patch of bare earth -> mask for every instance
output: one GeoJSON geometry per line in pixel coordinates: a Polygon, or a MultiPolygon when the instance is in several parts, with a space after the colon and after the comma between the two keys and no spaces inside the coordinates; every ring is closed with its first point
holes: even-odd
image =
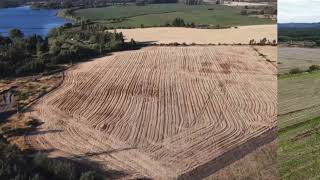
{"type": "MultiPolygon", "coordinates": [[[[62,85],[45,96],[33,106],[27,116],[40,120],[44,123],[38,127],[37,131],[26,137],[28,143],[33,149],[50,151],[52,156],[62,156],[70,158],[90,160],[98,163],[102,167],[122,171],[129,175],[124,179],[144,176],[156,179],[190,179],[206,177],[246,155],[262,145],[274,141],[274,129],[276,125],[276,107],[277,87],[276,66],[262,58],[251,46],[191,46],[187,47],[149,47],[134,51],[119,52],[112,55],[81,64],[67,71],[62,85]]],[[[278,52],[274,46],[274,53],[278,52]]]]}
{"type": "Polygon", "coordinates": [[[133,39],[140,42],[147,42],[159,44],[164,43],[164,44],[173,43],[183,43],[190,44],[194,43],[199,44],[220,44],[236,44],[240,43],[244,44],[248,44],[250,40],[254,39],[257,42],[264,38],[266,38],[271,41],[276,40],[277,34],[277,25],[254,25],[252,26],[241,26],[237,28],[223,29],[200,29],[190,28],[168,27],[147,28],[139,29],[141,28],[133,29],[118,29],[117,32],[122,32],[127,40],[133,39]]]}

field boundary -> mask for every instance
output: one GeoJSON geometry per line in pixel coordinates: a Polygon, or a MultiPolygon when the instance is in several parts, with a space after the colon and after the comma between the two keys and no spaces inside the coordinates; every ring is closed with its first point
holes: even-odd
{"type": "Polygon", "coordinates": [[[257,137],[254,137],[250,139],[245,143],[244,143],[237,147],[225,153],[217,158],[210,161],[198,167],[191,171],[181,175],[177,178],[180,180],[184,180],[201,179],[207,177],[229,165],[244,157],[260,147],[269,143],[275,140],[277,136],[276,132],[278,128],[277,127],[273,127],[266,132],[257,137]]]}
{"type": "MultiPolygon", "coordinates": [[[[141,42],[137,42],[140,43],[141,47],[156,46],[171,47],[175,46],[180,47],[200,46],[234,46],[251,46],[249,47],[258,46],[273,46],[273,47],[277,46],[277,42],[276,44],[263,44],[265,45],[259,44],[255,44],[233,43],[216,43],[218,44],[212,43],[207,44],[195,43],[188,44],[186,43],[179,43],[175,42],[171,43],[157,43],[141,42]]],[[[274,62],[276,61],[272,61],[270,62],[274,62]]]]}
{"type": "MultiPolygon", "coordinates": [[[[131,16],[122,17],[119,19],[124,19],[126,20],[128,18],[132,18],[141,16],[152,15],[165,14],[179,12],[185,12],[183,11],[164,11],[166,12],[152,13],[145,13],[137,15],[131,16]]],[[[92,19],[96,22],[99,22],[111,20],[116,19],[114,18],[108,18],[110,19],[100,20],[92,19]]],[[[113,23],[108,23],[111,24],[113,23]]]]}
{"type": "Polygon", "coordinates": [[[320,117],[315,117],[317,118],[314,118],[304,121],[288,126],[284,127],[285,128],[280,128],[278,129],[278,133],[284,133],[294,128],[296,128],[303,125],[307,124],[320,119],[320,117]]]}

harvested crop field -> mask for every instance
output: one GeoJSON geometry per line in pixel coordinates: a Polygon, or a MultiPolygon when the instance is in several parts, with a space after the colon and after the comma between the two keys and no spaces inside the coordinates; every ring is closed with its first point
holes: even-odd
{"type": "Polygon", "coordinates": [[[122,32],[127,40],[133,39],[140,42],[150,42],[159,44],[162,43],[175,43],[173,42],[192,44],[192,43],[201,44],[207,44],[211,43],[216,44],[220,43],[224,44],[231,44],[236,43],[249,44],[250,39],[253,39],[259,42],[264,37],[271,41],[276,40],[277,34],[277,30],[276,25],[255,25],[253,26],[242,26],[237,28],[223,29],[206,29],[184,28],[162,27],[156,28],[118,29],[117,32],[122,32]]]}
{"type": "MultiPolygon", "coordinates": [[[[158,179],[196,179],[208,176],[251,152],[260,146],[271,142],[275,137],[274,130],[276,125],[277,69],[273,64],[263,58],[250,46],[199,46],[177,47],[155,47],[151,46],[140,50],[121,52],[115,54],[78,65],[66,72],[63,84],[58,88],[41,99],[33,108],[28,115],[44,122],[34,134],[25,137],[32,148],[51,152],[51,156],[64,156],[72,158],[89,160],[98,164],[105,169],[111,169],[123,172],[128,175],[124,179],[136,177],[148,177],[158,179]]],[[[274,53],[278,52],[274,46],[274,53]]]]}

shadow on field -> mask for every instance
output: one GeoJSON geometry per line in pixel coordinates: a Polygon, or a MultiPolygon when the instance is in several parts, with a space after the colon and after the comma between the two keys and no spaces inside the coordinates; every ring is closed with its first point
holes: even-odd
{"type": "Polygon", "coordinates": [[[159,41],[144,41],[140,42],[140,41],[137,43],[141,45],[141,47],[145,47],[151,45],[152,45],[158,42],[159,41]]]}
{"type": "Polygon", "coordinates": [[[43,131],[39,130],[41,131],[32,131],[28,133],[28,136],[39,135],[49,134],[63,132],[63,130],[47,130],[43,131]]]}
{"type": "Polygon", "coordinates": [[[277,128],[273,128],[271,129],[265,133],[257,137],[253,138],[249,140],[245,143],[239,146],[234,149],[227,152],[217,158],[210,161],[200,166],[199,166],[193,170],[179,176],[178,179],[181,180],[185,180],[202,179],[207,177],[211,175],[221,169],[239,160],[248,154],[254,151],[261,146],[269,143],[276,139],[276,136],[277,128]]]}
{"type": "Polygon", "coordinates": [[[80,167],[84,169],[82,171],[94,170],[94,171],[99,173],[101,175],[106,179],[118,179],[127,177],[130,174],[126,172],[112,169],[108,169],[105,167],[101,166],[101,165],[98,161],[96,162],[89,159],[87,158],[94,156],[105,155],[109,155],[112,153],[126,150],[133,149],[131,148],[127,148],[123,149],[116,150],[97,152],[87,153],[80,155],[76,155],[70,158],[67,159],[74,162],[77,162],[80,167]]]}
{"type": "Polygon", "coordinates": [[[122,149],[117,149],[106,151],[96,152],[92,152],[86,153],[82,155],[78,156],[81,157],[89,157],[103,155],[108,155],[110,154],[119,152],[129,150],[134,149],[136,148],[124,148],[122,149]]]}
{"type": "MultiPolygon", "coordinates": [[[[48,156],[52,153],[58,152],[57,151],[57,149],[55,149],[49,148],[51,149],[36,150],[32,149],[28,149],[23,152],[31,159],[38,158],[36,157],[41,157],[41,162],[47,162],[45,163],[41,163],[42,165],[46,164],[54,167],[61,166],[65,166],[72,169],[72,170],[76,170],[77,174],[80,174],[91,171],[96,173],[105,179],[118,179],[125,178],[130,174],[123,171],[120,171],[103,167],[97,162],[87,159],[83,156],[82,155],[78,157],[53,157],[55,158],[48,156]]],[[[91,153],[97,155],[101,154],[104,154],[104,152],[100,152],[98,153],[91,153]]],[[[141,178],[144,179],[149,179],[147,178],[141,178]]]]}
{"type": "Polygon", "coordinates": [[[1,112],[0,115],[0,123],[4,123],[9,117],[16,113],[16,110],[10,110],[12,111],[1,112]]]}

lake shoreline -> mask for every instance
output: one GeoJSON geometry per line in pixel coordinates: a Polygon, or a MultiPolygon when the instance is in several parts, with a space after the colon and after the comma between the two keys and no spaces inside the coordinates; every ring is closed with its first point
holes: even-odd
{"type": "Polygon", "coordinates": [[[62,26],[67,23],[72,22],[72,20],[62,17],[58,15],[61,10],[53,9],[34,9],[29,5],[22,6],[11,8],[4,8],[0,9],[0,31],[2,36],[8,36],[9,30],[14,28],[19,29],[27,36],[34,34],[36,34],[44,37],[48,35],[49,31],[54,28],[62,26]]]}

